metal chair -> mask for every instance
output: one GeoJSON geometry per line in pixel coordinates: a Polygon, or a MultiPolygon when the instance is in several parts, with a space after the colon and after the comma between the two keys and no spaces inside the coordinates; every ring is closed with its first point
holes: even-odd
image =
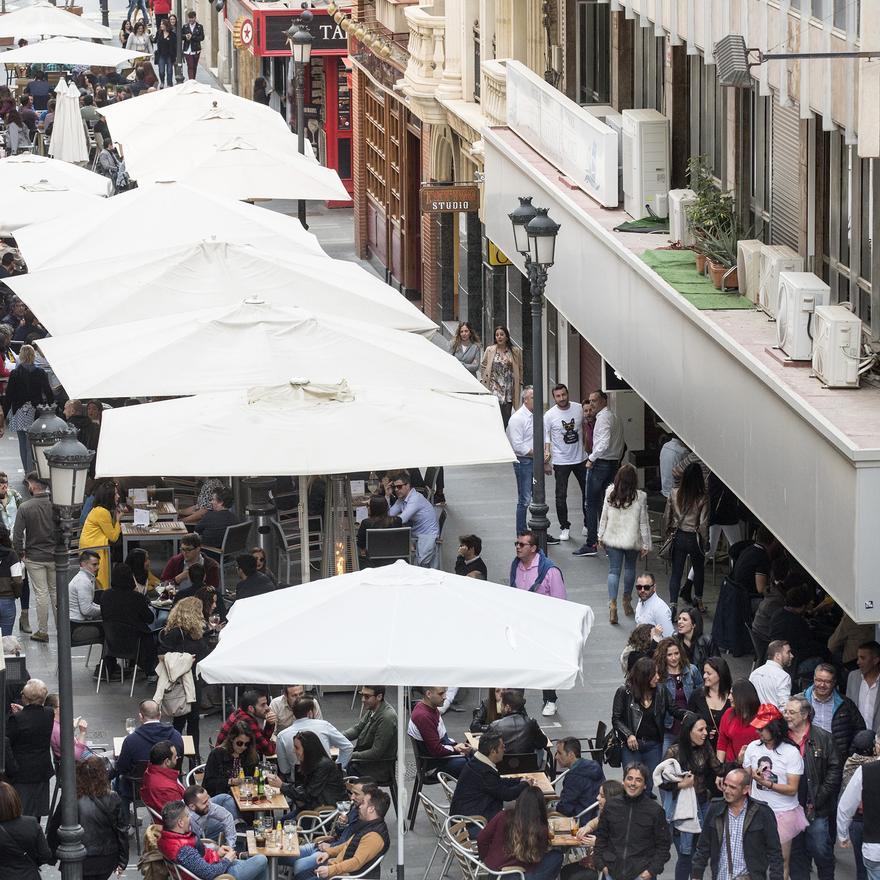
{"type": "Polygon", "coordinates": [[[334,875],[341,880],[369,880],[378,880],[381,874],[380,867],[386,853],[382,853],[374,862],[365,868],[360,873],[352,874],[334,875]]]}
{"type": "Polygon", "coordinates": [[[88,669],[92,648],[96,645],[103,645],[104,639],[104,632],[102,620],[96,620],[94,621],[70,621],[71,637],[71,647],[79,647],[88,646],[89,649],[85,661],[85,665],[88,669]]]}
{"type": "Polygon", "coordinates": [[[411,528],[407,527],[385,529],[366,529],[366,546],[367,558],[372,562],[394,561],[402,559],[410,563],[412,562],[412,545],[411,528]]]}
{"type": "Polygon", "coordinates": [[[438,773],[448,759],[444,757],[435,757],[425,754],[423,743],[411,736],[409,738],[411,742],[416,763],[416,773],[410,798],[410,802],[407,819],[411,831],[414,827],[420,801],[418,796],[424,785],[439,784],[438,773]]]}
{"type": "Polygon", "coordinates": [[[203,774],[207,763],[202,763],[192,768],[186,775],[185,780],[186,788],[201,781],[196,779],[196,774],[203,774]]]}
{"type": "Polygon", "coordinates": [[[449,810],[431,800],[423,791],[419,795],[425,813],[436,835],[436,842],[423,876],[423,880],[427,880],[431,869],[438,852],[442,851],[444,855],[443,869],[440,876],[445,876],[452,857],[451,848],[445,839],[444,830],[444,824],[449,815],[449,810]]]}
{"type": "Polygon", "coordinates": [[[449,804],[451,804],[457,783],[457,779],[450,774],[444,771],[437,771],[437,780],[443,789],[449,804]]]}
{"type": "Polygon", "coordinates": [[[503,868],[497,871],[491,869],[480,860],[476,848],[476,843],[470,836],[470,829],[473,825],[481,829],[486,825],[484,817],[468,816],[449,816],[444,825],[444,832],[446,839],[461,870],[465,880],[475,880],[485,877],[497,879],[518,877],[525,880],[524,870],[520,868],[503,868]]]}
{"type": "Polygon", "coordinates": [[[140,855],[141,851],[140,828],[139,817],[138,812],[139,806],[145,806],[142,801],[140,795],[140,791],[144,773],[149,762],[147,761],[141,761],[134,764],[130,773],[126,774],[121,774],[121,779],[131,787],[132,795],[132,814],[135,830],[136,853],[140,855]]]}
{"type": "Polygon", "coordinates": [[[332,829],[339,812],[335,806],[326,805],[317,807],[313,810],[302,810],[297,815],[297,832],[309,843],[313,842],[316,838],[331,835],[332,829]]]}
{"type": "Polygon", "coordinates": [[[230,560],[234,561],[237,556],[248,552],[251,543],[250,536],[254,523],[250,519],[227,527],[220,547],[202,546],[202,552],[207,554],[218,562],[220,567],[220,592],[225,594],[225,568],[230,560]]]}
{"type": "MultiPolygon", "coordinates": [[[[283,560],[285,567],[285,583],[291,583],[291,572],[294,564],[298,565],[302,557],[302,549],[303,543],[299,528],[298,517],[271,520],[278,538],[278,548],[279,564],[283,560]]],[[[319,515],[307,517],[308,543],[310,565],[320,561],[322,552],[322,519],[319,515]]]]}
{"type": "MultiPolygon", "coordinates": [[[[104,621],[104,639],[95,694],[99,693],[104,667],[105,656],[110,656],[120,660],[127,660],[133,663],[130,694],[132,696],[140,658],[141,638],[144,634],[129,625],[113,621],[104,621]]],[[[124,668],[120,664],[121,680],[124,684],[124,668]]]]}
{"type": "Polygon", "coordinates": [[[597,728],[595,736],[586,738],[586,742],[588,747],[585,751],[589,752],[591,758],[601,764],[604,763],[604,747],[607,731],[607,724],[603,721],[597,722],[597,728]]]}

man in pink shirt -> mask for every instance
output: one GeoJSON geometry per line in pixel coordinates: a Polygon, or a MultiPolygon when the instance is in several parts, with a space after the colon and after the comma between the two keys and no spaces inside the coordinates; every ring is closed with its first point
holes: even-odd
{"type": "MultiPolygon", "coordinates": [[[[553,561],[539,550],[536,537],[531,531],[526,531],[517,536],[515,543],[516,557],[511,564],[509,584],[513,587],[548,596],[563,599],[567,598],[566,590],[562,573],[553,561]]],[[[544,705],[542,713],[546,718],[556,714],[558,697],[555,690],[544,690],[543,695],[544,705]]]]}

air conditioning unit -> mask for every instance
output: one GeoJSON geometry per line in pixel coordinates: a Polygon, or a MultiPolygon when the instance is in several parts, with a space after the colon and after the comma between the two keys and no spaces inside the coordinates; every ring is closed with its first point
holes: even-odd
{"type": "Polygon", "coordinates": [[[694,239],[687,214],[687,208],[696,202],[696,193],[690,189],[675,189],[668,192],[668,204],[670,228],[670,239],[674,242],[679,242],[685,247],[694,243],[694,239]]]}
{"type": "Polygon", "coordinates": [[[790,247],[782,245],[766,245],[762,248],[761,259],[761,268],[758,297],[755,303],[772,318],[777,318],[779,293],[779,273],[784,272],[802,272],[804,268],[803,259],[790,247]]]}
{"type": "Polygon", "coordinates": [[[761,257],[764,245],[760,240],[740,240],[737,245],[737,274],[740,293],[754,303],[758,300],[761,273],[761,257]]]}
{"type": "Polygon", "coordinates": [[[859,384],[859,367],[862,325],[860,318],[842,306],[821,306],[816,309],[812,326],[814,343],[813,347],[812,364],[813,373],[827,386],[833,388],[856,388],[859,384]]]}
{"type": "Polygon", "coordinates": [[[830,288],[826,283],[812,273],[802,272],[780,272],[779,277],[779,296],[777,320],[777,340],[779,348],[792,360],[811,360],[812,350],[814,335],[814,314],[816,307],[828,305],[830,298],[830,288]]]}
{"type": "Polygon", "coordinates": [[[654,205],[654,195],[668,192],[670,158],[670,120],[658,111],[651,109],[623,110],[623,153],[624,207],[626,212],[636,220],[648,216],[647,204],[654,205]]]}

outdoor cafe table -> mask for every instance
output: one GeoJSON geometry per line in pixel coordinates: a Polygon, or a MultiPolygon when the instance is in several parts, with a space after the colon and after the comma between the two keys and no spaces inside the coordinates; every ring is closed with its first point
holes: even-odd
{"type": "Polygon", "coordinates": [[[254,831],[251,830],[246,833],[248,856],[263,855],[267,857],[269,864],[269,872],[270,880],[274,880],[277,876],[278,859],[284,857],[298,858],[300,853],[298,840],[298,836],[295,836],[294,845],[292,849],[286,849],[282,847],[258,847],[256,844],[256,836],[254,831]]]}
{"type": "Polygon", "coordinates": [[[238,809],[241,813],[251,813],[255,814],[260,813],[282,811],[286,813],[290,811],[290,807],[285,797],[279,793],[274,794],[272,798],[254,799],[249,803],[245,803],[240,797],[239,786],[233,784],[230,789],[238,809]]]}
{"type": "Polygon", "coordinates": [[[571,824],[572,820],[568,817],[558,816],[550,816],[549,821],[551,835],[550,846],[555,847],[566,848],[580,846],[585,846],[584,842],[571,833],[571,824]]]}
{"type": "MultiPolygon", "coordinates": [[[[188,735],[182,735],[182,738],[184,746],[184,756],[190,757],[195,756],[196,753],[192,736],[188,735]]],[[[121,736],[113,737],[113,745],[114,755],[118,757],[121,751],[125,737],[121,736]]]]}
{"type": "Polygon", "coordinates": [[[173,554],[178,554],[180,540],[188,534],[186,527],[181,521],[162,521],[150,526],[135,526],[130,523],[121,523],[121,529],[123,541],[123,556],[127,558],[129,541],[136,541],[140,543],[151,541],[170,541],[173,545],[173,554]]]}
{"type": "Polygon", "coordinates": [[[546,798],[553,798],[558,797],[558,795],[546,774],[542,772],[526,772],[522,773],[503,774],[502,778],[509,779],[521,779],[529,781],[540,789],[546,798]]]}
{"type": "Polygon", "coordinates": [[[135,504],[126,508],[126,512],[120,515],[120,522],[133,522],[134,514],[134,508],[156,511],[159,521],[177,520],[178,516],[178,512],[174,503],[170,501],[159,501],[154,508],[144,504],[135,504]]]}

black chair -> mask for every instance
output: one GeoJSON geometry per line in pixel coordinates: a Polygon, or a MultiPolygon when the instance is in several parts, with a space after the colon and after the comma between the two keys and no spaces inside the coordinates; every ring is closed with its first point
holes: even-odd
{"type": "Polygon", "coordinates": [[[437,772],[445,768],[449,759],[427,755],[424,744],[410,735],[409,738],[412,745],[416,764],[416,773],[410,800],[407,819],[411,831],[414,827],[420,801],[419,794],[424,786],[438,784],[437,772]]]}
{"type": "Polygon", "coordinates": [[[250,537],[254,522],[249,519],[229,526],[225,530],[221,548],[202,545],[202,552],[217,561],[220,567],[220,592],[225,594],[225,569],[230,560],[234,562],[237,556],[249,552],[251,541],[250,537]]]}
{"type": "Polygon", "coordinates": [[[540,770],[538,756],[535,751],[524,753],[506,753],[498,766],[498,771],[500,775],[519,773],[536,772],[540,770]]]}
{"type": "Polygon", "coordinates": [[[373,562],[395,561],[402,558],[411,564],[411,528],[406,527],[386,529],[366,529],[366,550],[368,559],[373,562]]]}
{"type": "Polygon", "coordinates": [[[389,788],[395,811],[396,814],[398,810],[398,799],[397,776],[396,772],[397,766],[397,758],[388,758],[386,759],[370,759],[368,763],[373,770],[372,777],[376,785],[382,788],[389,788]],[[375,765],[382,765],[380,768],[374,769],[375,765]]]}
{"type": "Polygon", "coordinates": [[[130,773],[126,774],[120,774],[119,778],[128,784],[131,790],[132,815],[135,831],[136,852],[139,856],[141,852],[140,827],[138,812],[139,807],[145,805],[141,799],[140,793],[143,777],[149,762],[147,761],[141,761],[134,764],[130,773]]]}
{"type": "Polygon", "coordinates": [[[104,634],[103,623],[101,620],[89,621],[74,621],[70,620],[71,638],[71,647],[79,647],[88,646],[89,650],[86,656],[85,666],[88,667],[91,654],[92,645],[102,645],[104,641],[104,634]]]}
{"type": "Polygon", "coordinates": [[[589,757],[601,764],[604,763],[604,747],[607,731],[607,724],[603,721],[598,721],[595,737],[586,737],[587,748],[582,750],[582,753],[589,753],[589,757]]]}
{"type": "MultiPolygon", "coordinates": [[[[112,657],[118,660],[127,660],[133,663],[130,696],[133,696],[133,690],[141,655],[141,638],[150,637],[128,624],[111,621],[103,621],[104,633],[102,653],[97,681],[96,694],[98,693],[103,675],[105,658],[112,657]]],[[[124,670],[120,664],[121,680],[124,684],[124,670]]]]}

